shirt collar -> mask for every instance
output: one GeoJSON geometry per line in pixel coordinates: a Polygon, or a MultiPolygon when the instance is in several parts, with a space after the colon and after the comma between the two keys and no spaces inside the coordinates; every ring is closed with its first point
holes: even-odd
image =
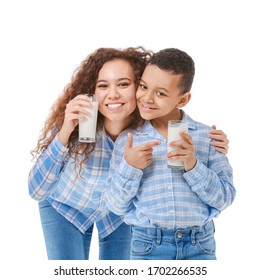
{"type": "MultiPolygon", "coordinates": [[[[151,137],[155,139],[162,138],[162,137],[152,125],[150,121],[145,121],[144,125],[139,129],[137,134],[142,135],[148,135],[151,137]]],[[[196,130],[197,126],[196,127],[196,122],[182,110],[181,111],[183,116],[182,120],[188,122],[188,126],[190,130],[196,130]]]]}

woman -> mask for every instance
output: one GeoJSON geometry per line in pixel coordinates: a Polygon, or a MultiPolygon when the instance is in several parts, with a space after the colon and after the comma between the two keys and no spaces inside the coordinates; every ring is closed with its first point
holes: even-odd
{"type": "MultiPolygon", "coordinates": [[[[88,259],[93,227],[95,223],[99,233],[99,259],[129,259],[131,234],[129,226],[124,223],[122,218],[110,212],[104,216],[98,211],[99,202],[108,173],[110,160],[115,140],[122,130],[130,126],[138,126],[142,122],[136,109],[135,92],[142,73],[152,54],[142,48],[129,48],[122,50],[110,48],[101,48],[90,55],[82,62],[71,81],[55,104],[51,113],[45,124],[44,129],[34,153],[38,158],[31,170],[29,176],[29,192],[32,198],[39,200],[40,215],[45,239],[48,259],[88,259]],[[86,144],[78,142],[78,121],[87,117],[84,107],[89,106],[88,98],[81,93],[94,93],[99,104],[99,109],[96,144],[86,144]]],[[[227,148],[227,139],[221,131],[213,130],[213,137],[217,140],[217,149],[227,148]]]]}

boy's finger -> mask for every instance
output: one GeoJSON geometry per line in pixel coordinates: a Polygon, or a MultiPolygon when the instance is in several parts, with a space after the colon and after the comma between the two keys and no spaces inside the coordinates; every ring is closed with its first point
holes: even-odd
{"type": "Polygon", "coordinates": [[[184,132],[181,132],[180,134],[184,140],[190,144],[192,144],[192,137],[188,134],[184,132]]]}
{"type": "Polygon", "coordinates": [[[131,133],[128,133],[127,136],[126,148],[132,148],[133,141],[133,137],[131,133]]]}
{"type": "Polygon", "coordinates": [[[141,144],[138,148],[141,150],[148,150],[155,146],[159,145],[160,143],[160,141],[153,141],[143,144],[141,144]]]}

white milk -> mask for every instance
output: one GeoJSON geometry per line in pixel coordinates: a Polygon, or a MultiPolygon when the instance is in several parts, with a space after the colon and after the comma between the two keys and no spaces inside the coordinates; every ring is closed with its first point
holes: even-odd
{"type": "MultiPolygon", "coordinates": [[[[182,137],[178,134],[181,132],[189,133],[188,132],[188,123],[183,121],[169,121],[168,124],[168,145],[169,145],[170,142],[175,141],[182,139],[182,137]]],[[[183,169],[184,166],[182,161],[178,160],[168,160],[168,167],[173,168],[178,168],[183,169]]],[[[176,149],[175,147],[168,147],[168,152],[172,151],[176,149]]]]}
{"type": "Polygon", "coordinates": [[[98,102],[96,101],[92,101],[93,107],[94,108],[87,108],[85,109],[91,113],[91,116],[87,118],[89,119],[79,121],[79,142],[91,143],[95,142],[96,130],[97,123],[98,107],[98,102]]]}

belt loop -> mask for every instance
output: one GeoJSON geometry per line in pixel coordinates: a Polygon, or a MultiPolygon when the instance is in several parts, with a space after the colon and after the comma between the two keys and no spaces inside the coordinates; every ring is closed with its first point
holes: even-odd
{"type": "Polygon", "coordinates": [[[156,231],[157,234],[156,235],[156,245],[160,245],[162,240],[162,230],[159,228],[156,229],[157,233],[156,231]]]}
{"type": "Polygon", "coordinates": [[[196,244],[196,228],[192,228],[191,231],[191,242],[193,246],[196,244]]]}

